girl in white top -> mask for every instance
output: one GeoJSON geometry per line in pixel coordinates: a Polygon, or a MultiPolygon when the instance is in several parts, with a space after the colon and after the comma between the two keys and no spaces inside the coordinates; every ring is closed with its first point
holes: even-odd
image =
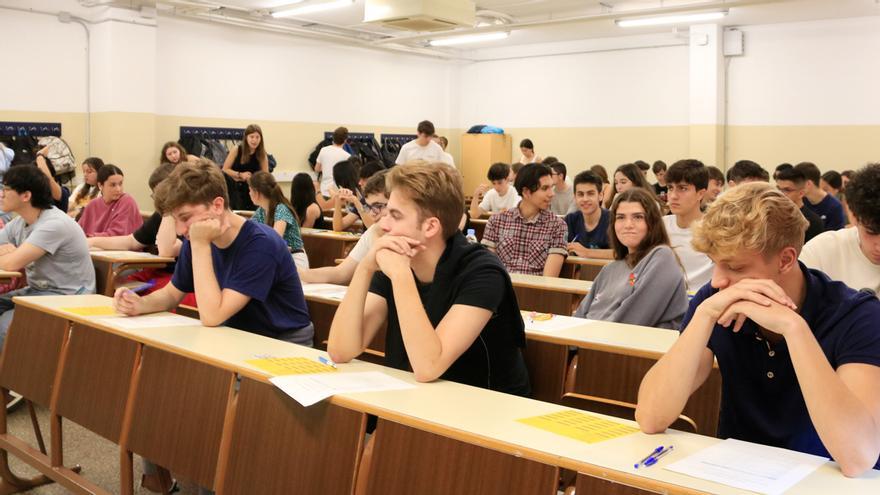
{"type": "Polygon", "coordinates": [[[77,219],[86,205],[92,200],[100,196],[100,190],[97,184],[97,176],[98,172],[104,165],[103,159],[96,157],[89,157],[82,162],[83,182],[76,187],[71,195],[71,198],[68,209],[68,215],[72,218],[77,219]]]}
{"type": "Polygon", "coordinates": [[[522,154],[520,161],[520,163],[524,164],[535,163],[541,163],[543,160],[543,158],[535,154],[533,142],[527,138],[520,141],[520,147],[522,154]]]}

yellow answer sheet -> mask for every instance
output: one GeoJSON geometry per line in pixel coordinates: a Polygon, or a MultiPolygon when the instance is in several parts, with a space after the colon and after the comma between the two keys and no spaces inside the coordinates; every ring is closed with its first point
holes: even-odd
{"type": "Polygon", "coordinates": [[[335,368],[305,357],[272,357],[248,360],[245,362],[275,376],[299,374],[307,374],[331,372],[337,371],[335,368]]]}
{"type": "Polygon", "coordinates": [[[112,306],[83,306],[81,307],[71,307],[59,308],[63,311],[69,312],[81,316],[115,316],[117,313],[112,306]]]}
{"type": "Polygon", "coordinates": [[[623,436],[637,432],[637,428],[614,421],[605,419],[591,414],[573,410],[567,410],[540,416],[530,417],[517,420],[518,422],[563,436],[591,444],[623,436]]]}

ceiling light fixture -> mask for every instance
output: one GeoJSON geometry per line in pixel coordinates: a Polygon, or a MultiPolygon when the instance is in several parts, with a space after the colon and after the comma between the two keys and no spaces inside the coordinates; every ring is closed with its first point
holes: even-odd
{"type": "Polygon", "coordinates": [[[618,27],[633,27],[663,25],[674,24],[689,24],[720,19],[728,15],[728,10],[723,11],[707,12],[699,13],[649,17],[638,18],[620,19],[614,20],[618,27]]]}
{"type": "Polygon", "coordinates": [[[297,6],[289,8],[284,8],[271,12],[271,16],[275,18],[291,17],[298,16],[335,9],[345,7],[354,3],[354,0],[333,0],[328,2],[316,3],[311,3],[304,5],[297,6]]]}
{"type": "Polygon", "coordinates": [[[437,39],[428,41],[430,46],[448,46],[461,44],[491,41],[506,39],[511,33],[503,30],[498,32],[494,32],[450,37],[437,39]]]}

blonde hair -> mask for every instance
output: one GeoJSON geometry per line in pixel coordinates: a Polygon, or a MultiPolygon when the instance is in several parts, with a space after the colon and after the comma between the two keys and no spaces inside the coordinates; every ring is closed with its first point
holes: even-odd
{"type": "Polygon", "coordinates": [[[215,198],[219,197],[223,198],[225,207],[229,209],[229,201],[225,178],[217,165],[208,159],[200,158],[196,163],[182,163],[176,166],[169,176],[158,184],[154,192],[154,198],[156,210],[164,214],[169,214],[175,209],[185,205],[207,205],[213,202],[215,198]]]}
{"type": "Polygon", "coordinates": [[[738,185],[719,196],[709,207],[702,220],[697,223],[693,230],[692,245],[696,250],[716,258],[729,258],[745,252],[761,253],[765,256],[777,255],[784,247],[793,247],[800,252],[808,222],[795,204],[774,187],[764,182],[755,182],[738,185]]]}
{"type": "Polygon", "coordinates": [[[461,177],[457,170],[443,163],[426,164],[420,163],[409,163],[392,168],[387,174],[386,185],[389,193],[397,189],[403,189],[406,196],[417,205],[419,212],[419,221],[432,217],[437,217],[441,224],[444,239],[450,238],[458,229],[461,218],[464,213],[464,199],[461,177]]]}

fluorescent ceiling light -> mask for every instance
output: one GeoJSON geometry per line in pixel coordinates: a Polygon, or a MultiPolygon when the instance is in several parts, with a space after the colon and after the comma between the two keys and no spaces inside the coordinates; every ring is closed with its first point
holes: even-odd
{"type": "Polygon", "coordinates": [[[494,32],[450,37],[432,40],[429,41],[430,46],[446,46],[470,43],[499,40],[507,38],[510,33],[508,32],[501,31],[499,32],[494,32]]]}
{"type": "Polygon", "coordinates": [[[671,24],[689,24],[693,23],[720,19],[726,16],[729,11],[724,11],[708,12],[689,14],[684,14],[664,16],[624,19],[618,19],[614,22],[620,27],[628,27],[649,26],[671,24]]]}
{"type": "Polygon", "coordinates": [[[297,6],[290,8],[284,8],[271,12],[271,16],[275,18],[298,16],[345,7],[354,3],[354,0],[333,0],[328,2],[316,3],[310,3],[306,5],[297,6]]]}

